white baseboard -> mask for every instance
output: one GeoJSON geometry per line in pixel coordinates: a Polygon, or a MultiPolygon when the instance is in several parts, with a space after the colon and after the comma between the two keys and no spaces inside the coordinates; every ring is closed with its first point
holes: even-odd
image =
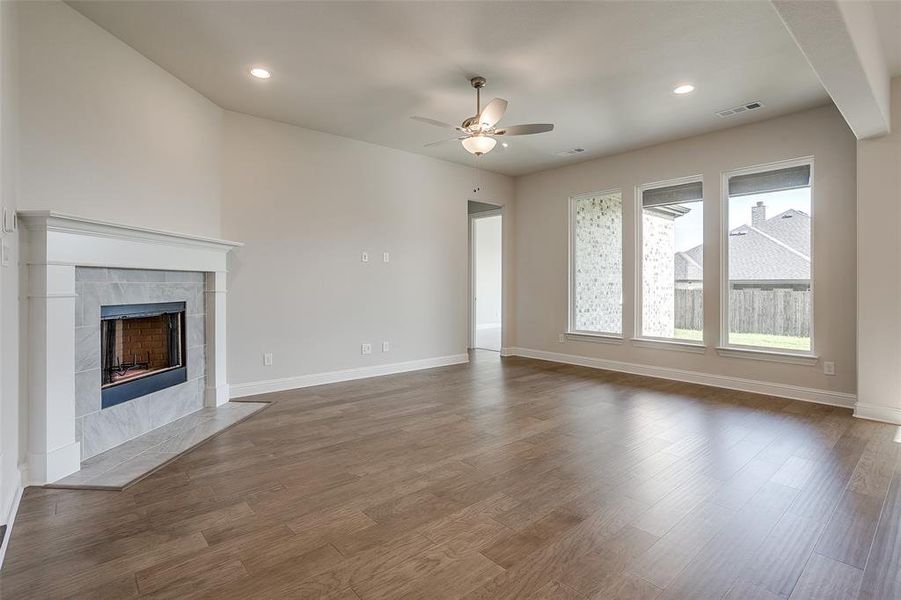
{"type": "Polygon", "coordinates": [[[848,408],[854,408],[857,395],[853,394],[768,382],[662,367],[639,364],[515,347],[502,349],[501,356],[517,356],[633,374],[761,394],[848,408]]]}
{"type": "Polygon", "coordinates": [[[885,422],[894,424],[901,425],[901,409],[867,404],[858,403],[855,408],[854,416],[865,419],[885,422]]]}
{"type": "Polygon", "coordinates": [[[204,391],[204,406],[214,408],[225,404],[230,399],[229,385],[214,386],[207,386],[204,391]]]}
{"type": "Polygon", "coordinates": [[[25,474],[19,469],[17,469],[18,480],[15,484],[15,491],[8,506],[3,514],[5,515],[6,530],[0,548],[0,567],[2,567],[6,552],[8,547],[19,506],[24,491],[24,487],[27,483],[27,474],[25,474]]]}
{"type": "Polygon", "coordinates": [[[81,443],[73,442],[64,446],[46,453],[38,453],[28,452],[27,459],[31,480],[28,484],[43,485],[60,479],[80,470],[81,466],[81,443]]]}
{"type": "Polygon", "coordinates": [[[460,354],[395,363],[363,367],[352,369],[311,374],[285,378],[244,383],[230,384],[230,398],[237,398],[255,395],[347,381],[366,378],[465,363],[469,361],[468,354],[460,354]]]}

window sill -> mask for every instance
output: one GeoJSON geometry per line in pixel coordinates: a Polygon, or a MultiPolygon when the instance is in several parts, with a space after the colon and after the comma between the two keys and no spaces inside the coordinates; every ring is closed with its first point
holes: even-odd
{"type": "Polygon", "coordinates": [[[596,343],[615,344],[623,344],[623,337],[610,334],[602,334],[579,332],[568,332],[564,334],[567,341],[579,341],[596,343]]]}
{"type": "Polygon", "coordinates": [[[707,348],[701,343],[697,343],[666,339],[644,338],[631,338],[632,346],[646,348],[672,350],[700,354],[706,353],[707,348]]]}
{"type": "Polygon", "coordinates": [[[819,360],[819,356],[812,354],[785,352],[736,347],[718,347],[717,351],[720,356],[732,358],[738,358],[807,366],[812,366],[817,364],[819,360]]]}

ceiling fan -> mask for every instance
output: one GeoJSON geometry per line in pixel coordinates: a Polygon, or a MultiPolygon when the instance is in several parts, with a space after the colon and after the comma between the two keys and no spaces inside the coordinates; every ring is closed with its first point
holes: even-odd
{"type": "Polygon", "coordinates": [[[452,141],[461,141],[464,148],[469,152],[477,156],[484,155],[495,147],[498,136],[529,135],[553,131],[554,124],[527,124],[498,128],[497,124],[504,116],[508,102],[500,98],[494,98],[482,110],[480,102],[480,90],[488,83],[484,77],[476,76],[469,81],[476,91],[477,99],[477,110],[475,115],[464,120],[460,127],[425,117],[413,116],[412,119],[442,128],[456,130],[460,135],[424,145],[432,146],[452,141]]]}

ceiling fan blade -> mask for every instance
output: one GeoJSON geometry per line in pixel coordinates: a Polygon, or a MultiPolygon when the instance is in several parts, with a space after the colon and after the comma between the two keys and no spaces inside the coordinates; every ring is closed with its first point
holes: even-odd
{"type": "Polygon", "coordinates": [[[417,121],[439,127],[453,130],[462,131],[462,128],[443,122],[437,120],[419,116],[411,116],[410,118],[417,121]]]}
{"type": "Polygon", "coordinates": [[[542,133],[551,131],[555,128],[553,124],[525,124],[521,125],[516,125],[497,130],[493,135],[504,135],[508,136],[513,135],[526,135],[542,133]]]}
{"type": "Polygon", "coordinates": [[[492,127],[504,116],[508,103],[506,100],[499,98],[495,98],[486,105],[479,115],[479,123],[484,127],[492,127]]]}
{"type": "Polygon", "coordinates": [[[466,135],[461,137],[457,137],[449,138],[425,144],[424,147],[428,147],[443,144],[447,142],[458,141],[466,138],[466,135]]]}

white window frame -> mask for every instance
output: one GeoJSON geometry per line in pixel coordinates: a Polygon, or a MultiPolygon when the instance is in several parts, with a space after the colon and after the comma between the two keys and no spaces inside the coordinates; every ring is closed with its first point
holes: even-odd
{"type": "Polygon", "coordinates": [[[604,343],[622,343],[624,324],[624,297],[621,302],[620,332],[607,332],[580,330],[575,329],[575,308],[574,304],[576,300],[575,287],[576,282],[575,271],[575,205],[578,200],[604,195],[619,194],[621,199],[620,215],[621,223],[621,238],[620,242],[621,264],[621,284],[622,296],[625,296],[625,237],[624,233],[625,211],[623,192],[622,188],[617,187],[598,191],[578,194],[568,197],[568,308],[566,335],[567,339],[579,341],[592,341],[604,343]]]}
{"type": "Polygon", "coordinates": [[[816,339],[814,329],[816,297],[814,286],[815,258],[814,247],[816,200],[813,155],[798,158],[773,162],[722,172],[721,179],[720,233],[721,237],[720,250],[721,259],[720,270],[720,338],[717,350],[721,356],[805,365],[814,365],[819,361],[815,350],[816,339]],[[729,343],[729,179],[737,176],[764,172],[805,165],[810,165],[810,201],[811,219],[810,246],[811,301],[810,330],[811,347],[809,351],[794,351],[729,343]]]}
{"type": "MultiPolygon", "coordinates": [[[[646,336],[643,332],[643,227],[644,223],[643,214],[643,191],[691,183],[702,183],[703,196],[707,196],[702,174],[643,184],[635,188],[635,213],[636,217],[635,250],[635,270],[636,274],[634,298],[635,337],[631,339],[634,346],[688,351],[702,353],[706,351],[704,339],[708,328],[705,320],[701,341],[694,341],[677,338],[646,336]]],[[[702,243],[706,249],[707,242],[704,238],[702,225],[702,243]]],[[[702,276],[702,283],[706,291],[706,281],[702,276]]],[[[707,202],[702,198],[702,207],[707,202]]]]}

